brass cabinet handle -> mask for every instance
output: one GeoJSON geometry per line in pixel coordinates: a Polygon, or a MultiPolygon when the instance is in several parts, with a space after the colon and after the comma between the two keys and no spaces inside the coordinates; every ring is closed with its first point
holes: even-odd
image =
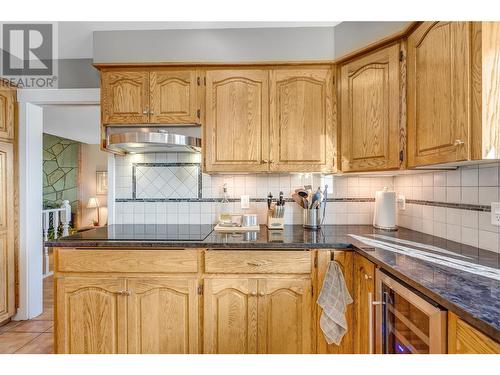
{"type": "Polygon", "coordinates": [[[260,292],[259,295],[259,296],[264,297],[265,295],[265,293],[264,292],[260,292]]]}
{"type": "Polygon", "coordinates": [[[127,290],[121,290],[115,293],[119,295],[129,296],[131,295],[131,291],[127,290]]]}
{"type": "Polygon", "coordinates": [[[263,163],[267,164],[268,162],[269,164],[269,160],[265,159],[263,159],[262,162],[263,163]]]}
{"type": "Polygon", "coordinates": [[[365,280],[373,279],[372,278],[372,276],[365,273],[364,276],[365,280]]]}
{"type": "Polygon", "coordinates": [[[247,265],[252,266],[254,266],[259,267],[263,265],[262,263],[251,262],[247,262],[247,265]]]}
{"type": "Polygon", "coordinates": [[[249,295],[252,296],[257,296],[257,293],[255,292],[250,292],[249,295]]]}
{"type": "Polygon", "coordinates": [[[143,111],[143,114],[146,115],[150,113],[149,109],[147,108],[146,107],[143,111]]]}
{"type": "Polygon", "coordinates": [[[455,140],[454,142],[454,146],[464,145],[462,144],[466,143],[462,140],[455,140]]]}

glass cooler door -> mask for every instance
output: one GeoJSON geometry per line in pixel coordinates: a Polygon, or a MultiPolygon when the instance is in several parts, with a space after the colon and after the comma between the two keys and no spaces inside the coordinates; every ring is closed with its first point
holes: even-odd
{"type": "Polygon", "coordinates": [[[377,269],[376,279],[377,293],[381,301],[375,304],[379,306],[376,313],[377,325],[376,331],[377,337],[377,353],[392,354],[429,354],[446,353],[446,312],[435,305],[430,303],[419,296],[407,287],[377,269]]]}

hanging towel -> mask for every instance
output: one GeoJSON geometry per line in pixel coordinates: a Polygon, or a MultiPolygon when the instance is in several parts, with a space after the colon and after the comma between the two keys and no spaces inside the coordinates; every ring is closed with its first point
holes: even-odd
{"type": "Polygon", "coordinates": [[[317,303],[323,309],[320,321],[320,327],[324,334],[326,341],[330,344],[334,343],[339,345],[348,328],[345,313],[347,306],[353,302],[353,300],[347,288],[342,270],[339,264],[332,260],[329,265],[317,303]]]}

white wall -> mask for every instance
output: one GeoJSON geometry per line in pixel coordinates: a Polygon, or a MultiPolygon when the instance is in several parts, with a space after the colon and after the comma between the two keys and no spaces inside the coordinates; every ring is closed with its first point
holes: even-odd
{"type": "Polygon", "coordinates": [[[100,211],[101,217],[101,225],[106,223],[107,215],[107,195],[96,195],[96,171],[107,171],[108,154],[100,150],[100,146],[96,145],[82,144],[80,151],[80,175],[79,194],[82,207],[80,221],[80,226],[87,226],[91,224],[93,220],[97,219],[96,209],[91,209],[85,208],[90,197],[97,197],[102,207],[100,211]]]}
{"type": "Polygon", "coordinates": [[[120,62],[163,62],[168,61],[187,62],[192,61],[201,62],[220,62],[306,60],[329,60],[334,58],[334,27],[294,27],[292,28],[255,28],[209,29],[158,30],[94,31],[94,39],[93,58],[95,63],[120,62]]]}

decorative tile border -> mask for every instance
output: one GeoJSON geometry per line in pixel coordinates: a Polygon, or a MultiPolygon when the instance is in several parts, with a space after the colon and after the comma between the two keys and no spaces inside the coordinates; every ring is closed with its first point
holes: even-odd
{"type": "MultiPolygon", "coordinates": [[[[405,203],[412,204],[459,209],[466,210],[484,212],[491,212],[491,207],[484,205],[477,205],[453,203],[418,200],[408,199],[405,203]]],[[[125,198],[117,198],[114,202],[220,202],[222,198],[181,198],[159,199],[145,199],[133,198],[129,199],[125,198]]],[[[328,198],[326,202],[374,202],[375,198],[328,198]]],[[[267,198],[250,198],[250,202],[267,202],[267,198]]],[[[229,202],[238,202],[241,200],[237,198],[229,198],[229,202]]],[[[285,202],[293,202],[293,199],[289,198],[285,198],[285,202]]]]}
{"type": "Polygon", "coordinates": [[[115,199],[115,202],[126,201],[136,201],[153,202],[186,201],[197,201],[202,198],[202,171],[200,163],[132,163],[132,200],[127,199],[125,200],[115,199]],[[137,184],[136,167],[186,167],[188,166],[193,166],[198,168],[198,193],[197,191],[198,198],[183,198],[179,199],[175,198],[137,198],[137,184]]]}
{"type": "Polygon", "coordinates": [[[491,206],[487,205],[483,205],[463,204],[459,203],[437,202],[433,201],[419,200],[407,199],[405,203],[430,206],[450,208],[458,209],[475,211],[484,212],[491,212],[491,206]]]}

